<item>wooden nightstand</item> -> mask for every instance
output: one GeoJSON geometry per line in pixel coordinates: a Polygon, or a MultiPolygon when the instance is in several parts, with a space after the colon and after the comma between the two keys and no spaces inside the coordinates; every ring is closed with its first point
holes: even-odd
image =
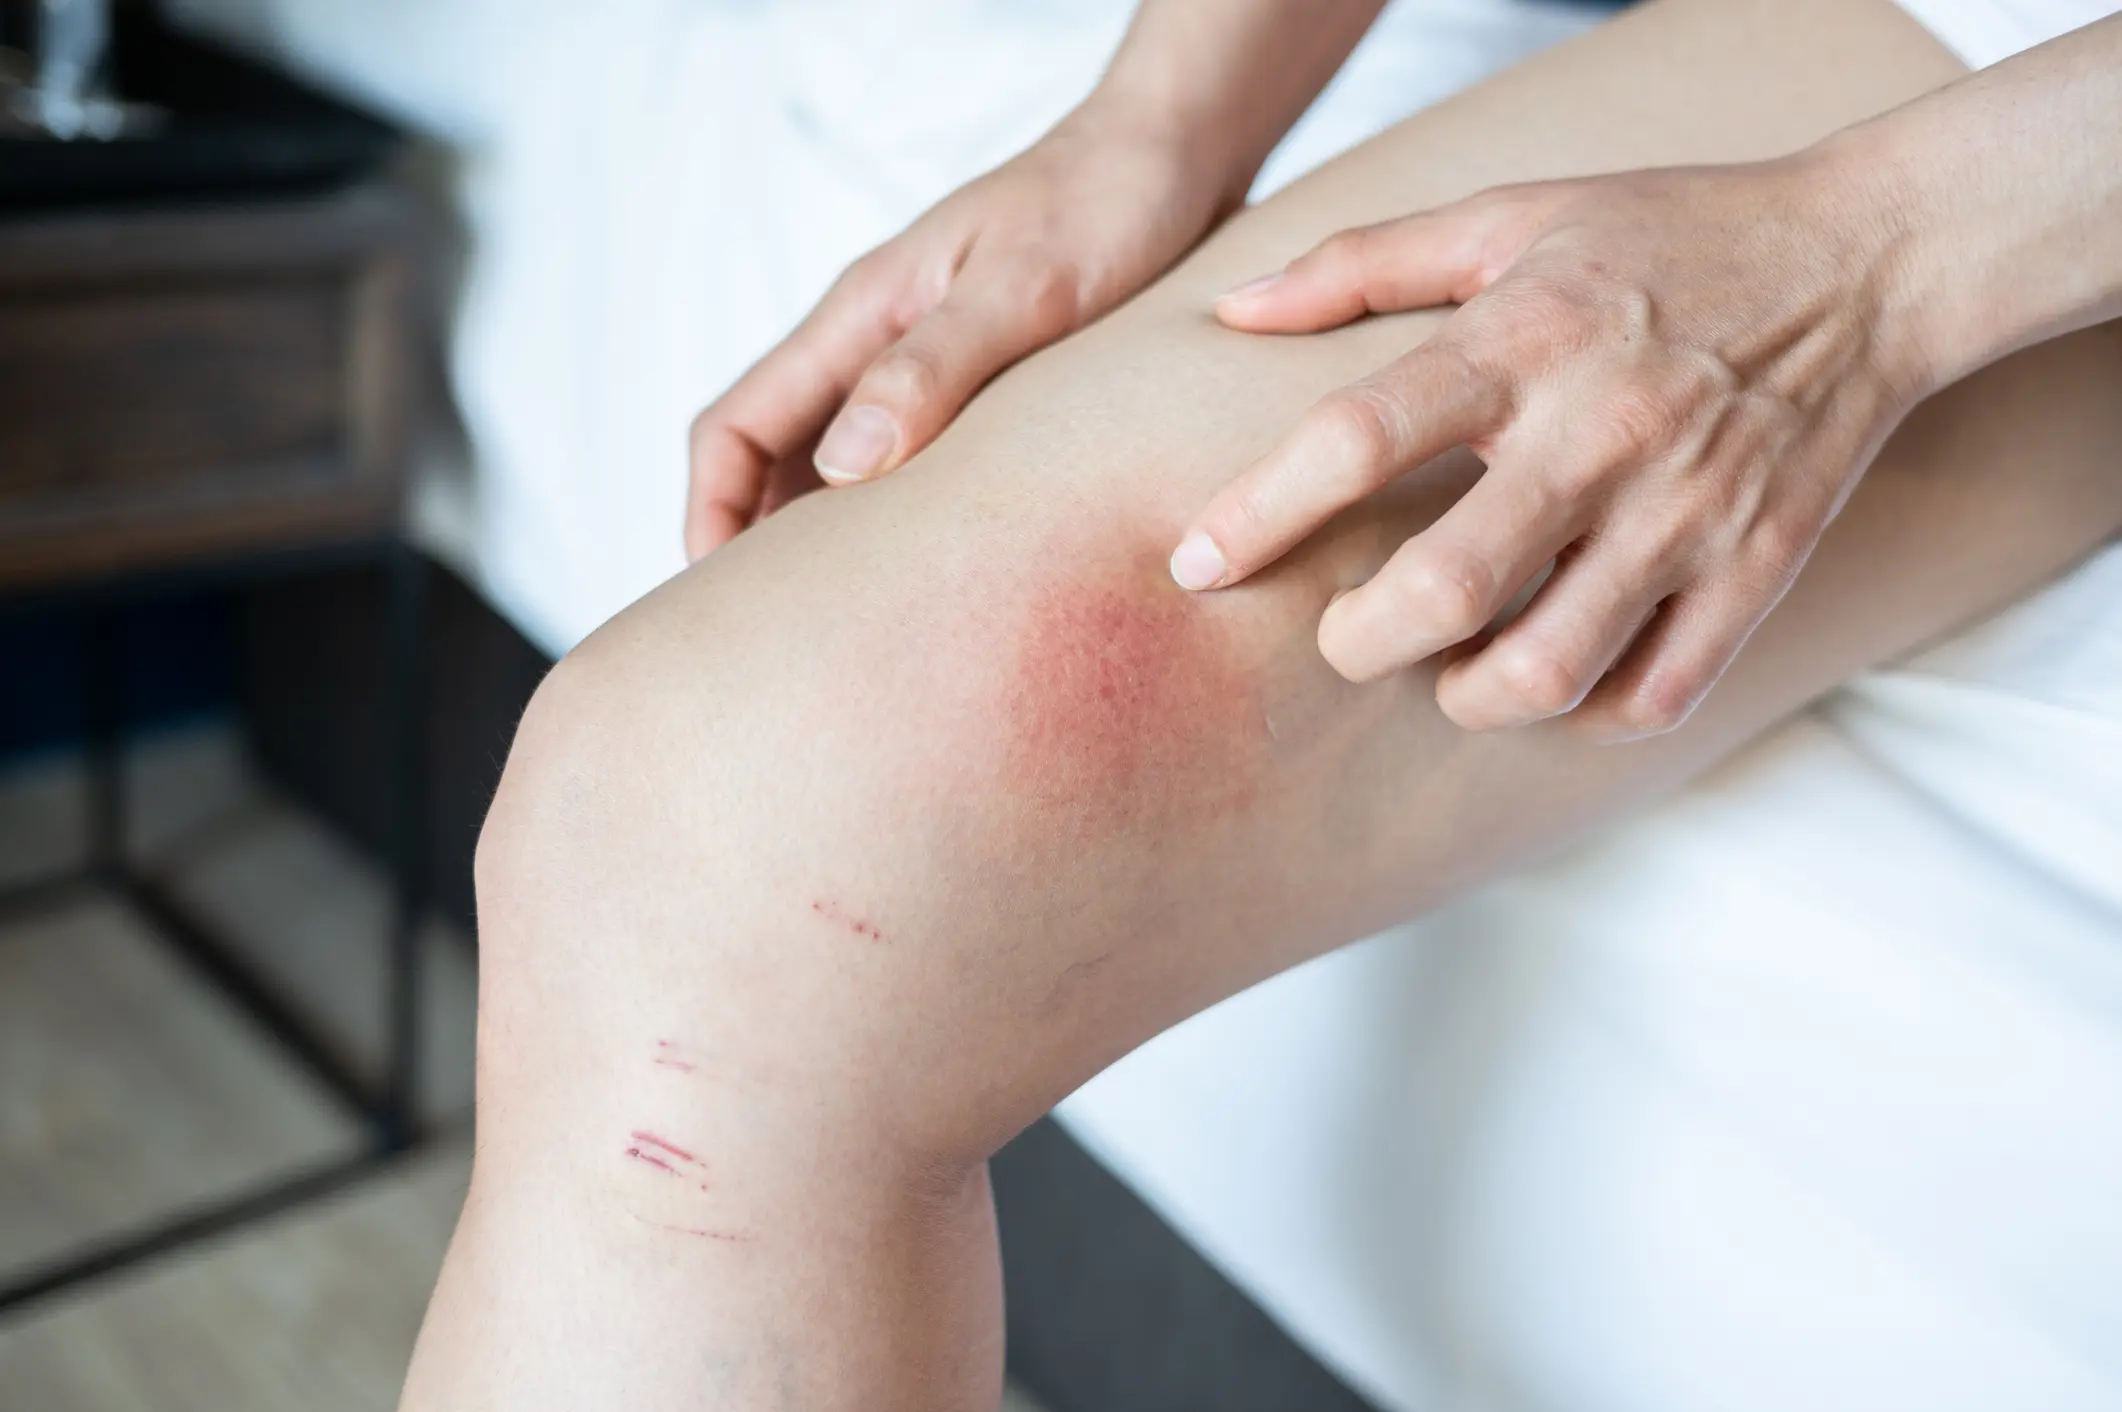
{"type": "Polygon", "coordinates": [[[266,550],[280,551],[393,533],[403,503],[408,368],[414,363],[408,293],[412,222],[403,202],[387,187],[369,186],[323,198],[0,219],[0,592],[266,550]]]}

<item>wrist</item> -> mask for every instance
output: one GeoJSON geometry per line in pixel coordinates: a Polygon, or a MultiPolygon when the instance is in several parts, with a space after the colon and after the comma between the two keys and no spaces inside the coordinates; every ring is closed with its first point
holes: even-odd
{"type": "MultiPolygon", "coordinates": [[[[1283,45],[1269,43],[1270,35],[1196,36],[1184,43],[1172,32],[1132,34],[1073,117],[1164,146],[1202,183],[1215,189],[1224,212],[1241,206],[1267,156],[1320,87],[1294,72],[1283,45]]],[[[1154,14],[1168,18],[1172,12],[1158,9],[1154,14]]],[[[1326,75],[1345,57],[1345,48],[1326,75]]]]}
{"type": "Polygon", "coordinates": [[[1206,205],[1216,219],[1240,207],[1265,156],[1237,138],[1233,124],[1217,119],[1209,103],[1188,101],[1179,94],[1111,74],[1056,126],[1057,135],[1103,145],[1117,144],[1152,155],[1169,170],[1173,184],[1186,198],[1206,205]]]}
{"type": "Polygon", "coordinates": [[[1849,297],[1869,323],[1875,365],[1909,407],[1954,382],[1983,361],[1977,299],[1969,298],[1968,271],[1951,260],[1940,238],[1952,224],[1939,206],[1938,196],[1896,131],[1880,120],[1841,131],[1800,155],[1831,213],[1821,223],[1835,234],[1839,257],[1847,268],[1849,297]]]}

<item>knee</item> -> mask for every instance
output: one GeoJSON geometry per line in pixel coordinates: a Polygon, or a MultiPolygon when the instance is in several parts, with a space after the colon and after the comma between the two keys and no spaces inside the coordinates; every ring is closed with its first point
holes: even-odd
{"type": "MultiPolygon", "coordinates": [[[[1193,857],[1181,835],[1211,836],[1259,790],[1275,748],[1253,668],[1216,612],[1171,588],[1159,561],[1109,563],[1043,586],[997,573],[973,585],[941,583],[925,565],[852,585],[819,577],[744,603],[733,590],[752,558],[719,577],[713,562],[620,617],[554,670],[524,719],[479,850],[485,1073],[550,1075],[558,1036],[576,1053],[569,1071],[627,1093],[677,1074],[658,1046],[691,1046],[675,1063],[775,1077],[755,1092],[808,1124],[839,1123],[952,1159],[983,1156],[1085,1076],[1086,1035],[1118,1025],[1130,962],[1120,944],[1175,883],[1142,865],[1146,850],[1193,857]]],[[[1285,716],[1309,698],[1286,682],[1271,705],[1285,716]]]]}
{"type": "MultiPolygon", "coordinates": [[[[625,634],[592,642],[553,671],[524,717],[477,848],[481,949],[481,1117],[489,1138],[504,1124],[532,1123],[548,1142],[570,1128],[599,1127],[588,1145],[608,1156],[625,1153],[635,1130],[658,1131],[689,1151],[702,1123],[741,1123],[792,1142],[868,1143],[928,1172],[974,1165],[1029,1115],[978,1101],[966,1015],[988,1003],[946,959],[961,940],[934,904],[944,893],[980,906],[968,879],[950,879],[949,825],[908,816],[907,752],[925,749],[918,723],[888,741],[861,710],[830,709],[778,659],[730,649],[705,666],[674,642],[625,634]]],[[[726,1131],[703,1146],[751,1140],[726,1131]]]]}

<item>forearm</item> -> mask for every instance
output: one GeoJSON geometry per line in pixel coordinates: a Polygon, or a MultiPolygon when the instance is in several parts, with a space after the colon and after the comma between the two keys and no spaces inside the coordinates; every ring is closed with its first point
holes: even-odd
{"type": "Polygon", "coordinates": [[[1900,232],[1893,301],[1924,392],[1934,391],[2021,347],[2122,315],[2122,17],[2117,15],[1969,77],[1830,140],[1886,174],[1900,232]]]}
{"type": "Polygon", "coordinates": [[[1339,69],[1382,9],[1384,0],[1143,0],[1121,47],[1084,111],[1148,125],[1184,145],[1193,159],[1216,169],[1232,206],[1240,201],[1267,155],[1339,69]]]}

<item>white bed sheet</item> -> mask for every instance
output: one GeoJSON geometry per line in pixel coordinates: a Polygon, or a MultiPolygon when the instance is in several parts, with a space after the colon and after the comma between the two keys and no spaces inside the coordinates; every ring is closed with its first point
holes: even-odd
{"type": "Polygon", "coordinates": [[[1277,978],[1152,1042],[1069,1100],[1072,1131],[1381,1408],[1501,1409],[2086,1409],[2122,1407],[2122,790],[2122,550],[2110,548],[2044,594],[1894,670],[1870,673],[1662,808],[1559,861],[1424,920],[1277,978]]]}
{"type": "MultiPolygon", "coordinates": [[[[2110,551],[2057,588],[1900,670],[1871,674],[1669,806],[1550,867],[1254,989],[1151,1044],[1064,1105],[1063,1121],[1311,1349],[1386,1409],[2116,1408],[2122,1398],[2122,915],[2122,552],[2110,551]]],[[[451,145],[471,257],[453,339],[452,368],[476,450],[467,492],[431,487],[423,530],[536,639],[558,652],[675,568],[686,420],[803,311],[843,262],[1036,133],[1081,92],[1121,31],[1126,0],[805,0],[775,5],[694,0],[179,0],[175,8],[371,101],[451,145]]],[[[1510,0],[1403,1],[1262,179],[1270,186],[1412,109],[1588,22],[1586,11],[1510,0]]]]}

